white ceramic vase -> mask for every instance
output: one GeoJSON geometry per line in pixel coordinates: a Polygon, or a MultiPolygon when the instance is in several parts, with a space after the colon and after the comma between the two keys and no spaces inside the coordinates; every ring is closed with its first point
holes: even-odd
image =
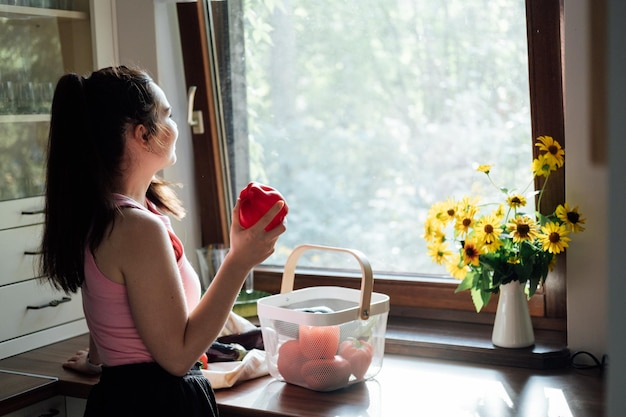
{"type": "Polygon", "coordinates": [[[535,340],[533,328],[528,308],[528,304],[526,295],[524,291],[525,284],[520,284],[517,280],[507,284],[501,285],[499,298],[492,335],[492,342],[495,346],[506,348],[525,348],[533,345],[535,340]]]}

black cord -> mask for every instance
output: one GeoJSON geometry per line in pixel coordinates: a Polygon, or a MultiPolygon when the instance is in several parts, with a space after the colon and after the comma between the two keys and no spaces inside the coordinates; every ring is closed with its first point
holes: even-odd
{"type": "Polygon", "coordinates": [[[570,360],[571,366],[575,369],[585,370],[592,369],[598,369],[602,372],[606,367],[608,358],[606,354],[602,355],[600,360],[595,356],[589,352],[585,351],[579,351],[571,355],[570,360]],[[584,356],[590,358],[593,363],[590,364],[588,361],[582,362],[575,359],[580,356],[584,356]]]}

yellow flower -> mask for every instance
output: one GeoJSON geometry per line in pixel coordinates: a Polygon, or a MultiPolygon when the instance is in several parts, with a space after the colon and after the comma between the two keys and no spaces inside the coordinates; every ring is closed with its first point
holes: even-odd
{"type": "Polygon", "coordinates": [[[477,171],[485,173],[485,174],[489,174],[491,169],[491,165],[486,164],[484,165],[480,165],[477,167],[477,171]]]}
{"type": "Polygon", "coordinates": [[[488,215],[480,218],[476,223],[474,228],[477,238],[482,244],[486,245],[488,250],[500,247],[495,241],[499,241],[499,237],[502,232],[502,230],[499,224],[499,219],[493,215],[488,215]]]}
{"type": "Polygon", "coordinates": [[[480,246],[475,241],[469,240],[471,241],[465,241],[463,248],[463,260],[462,265],[468,265],[479,266],[480,264],[479,257],[481,250],[480,246]]]}
{"type": "Polygon", "coordinates": [[[563,252],[568,247],[568,243],[571,239],[566,236],[570,233],[565,226],[554,222],[548,222],[547,224],[541,227],[541,232],[538,237],[542,245],[544,250],[550,253],[557,254],[563,252]]]}
{"type": "Polygon", "coordinates": [[[460,256],[458,253],[452,256],[452,257],[446,265],[446,269],[450,274],[453,278],[463,280],[469,271],[469,267],[461,262],[460,256]]]}
{"type": "Polygon", "coordinates": [[[549,271],[553,271],[556,265],[557,261],[557,257],[554,255],[553,255],[548,266],[549,271]]]}
{"type": "Polygon", "coordinates": [[[460,236],[467,236],[472,228],[474,227],[475,217],[478,211],[478,208],[474,206],[467,206],[466,208],[457,214],[456,220],[454,228],[458,232],[460,236]]]}
{"type": "Polygon", "coordinates": [[[465,211],[471,208],[476,208],[476,207],[479,203],[480,199],[476,196],[466,196],[462,198],[458,204],[458,209],[461,211],[465,211]]]}
{"type": "Polygon", "coordinates": [[[541,154],[537,158],[533,160],[532,167],[533,174],[538,177],[539,176],[543,176],[547,177],[551,172],[556,170],[557,166],[553,158],[549,158],[547,155],[549,154],[541,154]]]}
{"type": "Polygon", "coordinates": [[[445,235],[442,229],[441,223],[433,217],[427,217],[427,218],[424,224],[424,233],[423,238],[428,241],[431,242],[441,241],[445,240],[445,235]]]}
{"type": "Polygon", "coordinates": [[[457,204],[454,199],[448,198],[446,202],[441,202],[437,204],[437,211],[436,218],[443,223],[447,223],[448,221],[453,220],[457,212],[457,204]]]}
{"type": "Polygon", "coordinates": [[[447,243],[443,242],[433,243],[427,245],[428,253],[435,263],[440,264],[440,265],[445,263],[450,256],[452,255],[451,251],[447,248],[447,243]]]}
{"type": "Polygon", "coordinates": [[[498,223],[501,223],[502,221],[505,217],[505,213],[504,206],[503,204],[499,204],[497,208],[492,212],[492,216],[496,216],[494,217],[496,218],[498,223]]]}
{"type": "Polygon", "coordinates": [[[581,216],[578,212],[578,206],[575,206],[571,211],[567,202],[563,203],[565,204],[557,206],[555,213],[560,220],[566,224],[570,231],[576,232],[583,231],[586,229],[582,226],[587,220],[581,216]]]}
{"type": "Polygon", "coordinates": [[[502,243],[500,239],[495,239],[493,240],[487,239],[483,242],[482,249],[484,253],[492,253],[497,251],[502,245],[502,243]]]}
{"type": "Polygon", "coordinates": [[[553,164],[559,167],[563,166],[564,162],[564,151],[561,147],[559,143],[550,136],[541,136],[537,138],[538,143],[534,144],[539,148],[540,151],[546,152],[545,156],[553,162],[553,164]]]}
{"type": "Polygon", "coordinates": [[[532,241],[538,237],[538,226],[534,220],[526,216],[518,215],[507,224],[507,229],[511,234],[513,242],[518,243],[524,241],[532,241]]]}
{"type": "Polygon", "coordinates": [[[515,195],[511,195],[507,198],[507,202],[508,206],[514,209],[526,206],[527,201],[525,197],[519,194],[513,194],[515,195]]]}

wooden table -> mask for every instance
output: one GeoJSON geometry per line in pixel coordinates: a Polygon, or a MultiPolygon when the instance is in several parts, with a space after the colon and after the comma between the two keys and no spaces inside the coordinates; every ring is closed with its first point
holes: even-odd
{"type": "MultiPolygon", "coordinates": [[[[604,381],[601,374],[594,370],[581,371],[570,368],[551,370],[538,370],[457,362],[397,355],[385,355],[381,372],[372,380],[336,392],[320,393],[276,381],[268,376],[244,382],[232,388],[215,390],[222,417],[239,416],[307,416],[313,417],[342,416],[452,416],[456,417],[473,416],[491,417],[524,416],[532,417],[551,416],[597,417],[604,416],[604,381]]],[[[0,361],[0,369],[48,376],[41,383],[46,385],[50,395],[64,395],[85,398],[97,378],[88,378],[63,369],[59,364],[75,351],[87,346],[87,335],[72,339],[9,358],[0,361]],[[53,391],[48,384],[53,384],[53,391]]],[[[0,404],[0,415],[7,412],[10,401],[1,395],[0,404]]],[[[0,372],[0,392],[5,392],[6,382],[0,372]]],[[[28,398],[28,387],[25,380],[21,399],[28,398]]],[[[14,382],[11,386],[13,390],[20,389],[14,382]]]]}

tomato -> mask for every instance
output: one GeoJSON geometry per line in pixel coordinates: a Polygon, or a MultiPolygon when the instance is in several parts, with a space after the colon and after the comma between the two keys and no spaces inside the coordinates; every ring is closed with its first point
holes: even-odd
{"type": "MultiPolygon", "coordinates": [[[[265,213],[277,202],[284,199],[282,195],[272,187],[256,182],[250,182],[247,187],[241,190],[239,195],[240,201],[239,221],[242,227],[248,228],[256,224],[265,213]]],[[[286,203],[281,210],[265,228],[266,232],[270,230],[282,223],[288,212],[288,207],[286,203]]]]}
{"type": "Polygon", "coordinates": [[[373,348],[371,344],[365,341],[351,338],[351,339],[346,340],[339,345],[338,354],[349,362],[351,367],[351,373],[355,376],[357,380],[362,379],[365,375],[372,361],[373,355],[373,348]]]}
{"type": "Polygon", "coordinates": [[[298,340],[288,340],[281,345],[278,351],[277,366],[279,372],[285,381],[294,384],[302,384],[304,380],[301,373],[301,369],[302,365],[307,359],[302,353],[300,349],[298,340]]]}
{"type": "Polygon", "coordinates": [[[203,353],[198,360],[198,362],[201,362],[201,369],[208,369],[208,357],[206,353],[203,353]]]}
{"type": "Polygon", "coordinates": [[[301,369],[302,375],[307,386],[313,390],[322,391],[329,391],[338,389],[347,386],[351,373],[351,367],[349,362],[342,357],[337,355],[332,358],[322,359],[311,359],[304,363],[301,369]]]}
{"type": "Polygon", "coordinates": [[[340,332],[339,326],[319,326],[299,325],[299,346],[302,353],[309,359],[325,359],[332,358],[336,355],[339,344],[340,332]]]}

